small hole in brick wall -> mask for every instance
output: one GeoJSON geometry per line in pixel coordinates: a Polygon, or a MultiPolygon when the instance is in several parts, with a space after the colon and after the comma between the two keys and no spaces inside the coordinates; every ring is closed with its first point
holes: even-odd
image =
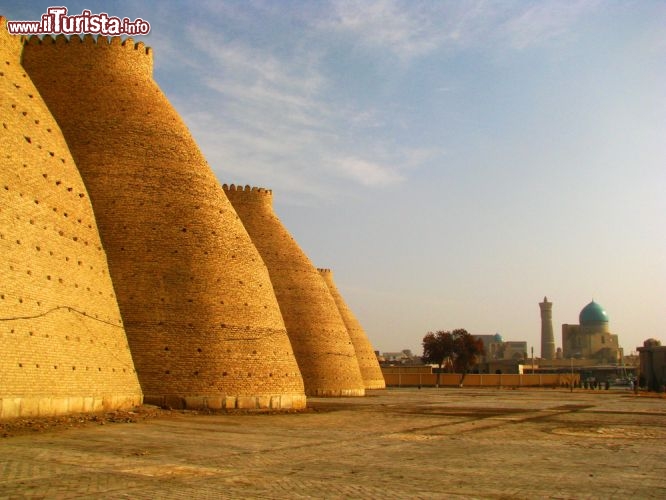
{"type": "Polygon", "coordinates": [[[25,142],[31,143],[31,138],[27,136],[24,136],[24,139],[27,141],[25,142]]]}
{"type": "Polygon", "coordinates": [[[269,373],[269,377],[273,377],[273,374],[271,373],[269,373]]]}
{"type": "Polygon", "coordinates": [[[194,374],[194,375],[198,376],[199,375],[199,371],[195,371],[194,374]]]}
{"type": "Polygon", "coordinates": [[[225,376],[227,376],[227,372],[223,372],[222,375],[223,376],[227,377],[225,376]]]}
{"type": "Polygon", "coordinates": [[[164,348],[165,351],[169,351],[170,350],[168,346],[164,348]]]}
{"type": "Polygon", "coordinates": [[[75,366],[72,366],[72,369],[73,371],[77,369],[76,368],[75,366]]]}
{"type": "Polygon", "coordinates": [[[40,365],[38,364],[34,365],[37,367],[35,368],[40,368],[40,365]]]}
{"type": "Polygon", "coordinates": [[[101,367],[98,367],[98,371],[101,371],[102,370],[101,367]]]}
{"type": "Polygon", "coordinates": [[[166,370],[165,373],[166,374],[170,374],[170,370],[166,370]]]}
{"type": "Polygon", "coordinates": [[[23,367],[23,364],[22,363],[18,363],[19,368],[20,367],[23,367]]]}
{"type": "Polygon", "coordinates": [[[203,351],[201,350],[203,349],[199,348],[198,347],[197,352],[201,353],[203,351]]]}

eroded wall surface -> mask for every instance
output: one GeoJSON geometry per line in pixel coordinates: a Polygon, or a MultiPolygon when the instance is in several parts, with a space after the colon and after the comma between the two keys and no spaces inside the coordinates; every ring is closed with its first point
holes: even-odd
{"type": "Polygon", "coordinates": [[[376,356],[367,335],[356,317],[353,313],[340,293],[335,283],[332,270],[325,268],[319,268],[318,271],[323,278],[334,300],[346,327],[355,350],[360,370],[366,389],[380,389],[385,388],[385,383],[383,375],[376,356]]]}
{"type": "Polygon", "coordinates": [[[58,121],[89,192],[96,213],[129,342],[146,401],[178,407],[302,408],[306,405],[303,382],[265,264],[182,120],[152,78],[152,51],[139,42],[87,37],[30,39],[24,50],[23,64],[58,121]]]}
{"type": "Polygon", "coordinates": [[[106,255],[102,245],[88,194],[59,127],[21,64],[21,39],[7,34],[4,18],[0,18],[0,148],[2,154],[0,170],[0,418],[23,416],[43,416],[85,411],[98,411],[130,407],[141,403],[142,396],[108,269],[106,255]]]}
{"type": "Polygon", "coordinates": [[[287,329],[304,380],[306,393],[315,396],[361,396],[365,394],[365,388],[353,344],[328,287],[308,258],[274,213],[272,205],[272,191],[260,188],[239,187],[224,184],[223,188],[255,244],[268,268],[287,329]]]}

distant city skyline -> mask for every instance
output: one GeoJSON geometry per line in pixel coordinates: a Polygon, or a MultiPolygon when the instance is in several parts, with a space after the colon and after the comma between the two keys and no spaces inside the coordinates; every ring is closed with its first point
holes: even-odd
{"type": "MultiPolygon", "coordinates": [[[[594,298],[608,312],[611,329],[628,355],[650,337],[666,341],[661,315],[666,308],[666,140],[666,1],[629,1],[356,1],[156,2],[66,1],[70,13],[86,10],[150,22],[150,35],[135,38],[154,48],[154,78],[183,117],[220,182],[272,188],[275,211],[316,267],[332,268],[340,292],[365,329],[376,351],[421,350],[421,339],[429,331],[463,328],[476,335],[500,333],[505,340],[523,340],[539,354],[541,324],[538,304],[546,295],[552,303],[555,346],[561,347],[561,324],[577,324],[579,311],[594,298]]],[[[0,13],[10,19],[39,19],[51,2],[0,2],[0,13]]]]}

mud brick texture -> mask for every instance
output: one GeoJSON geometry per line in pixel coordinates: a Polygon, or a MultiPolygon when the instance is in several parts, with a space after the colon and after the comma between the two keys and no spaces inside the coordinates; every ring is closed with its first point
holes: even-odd
{"type": "Polygon", "coordinates": [[[373,348],[362,326],[345,301],[336,286],[332,270],[325,268],[318,268],[318,271],[323,278],[334,300],[346,327],[353,345],[363,380],[366,389],[381,389],[385,388],[385,381],[373,348]]]}
{"type": "Polygon", "coordinates": [[[152,78],[152,50],[131,39],[86,36],[30,38],[23,49],[23,64],[60,126],[89,193],[109,265],[134,362],[146,402],[176,407],[304,407],[306,402],[303,382],[266,267],[186,126],[152,78]]]}
{"type": "Polygon", "coordinates": [[[0,418],[59,414],[81,411],[98,411],[129,407],[141,403],[142,396],[107,263],[107,257],[100,240],[89,196],[60,129],[21,63],[22,39],[7,34],[5,18],[0,19],[0,212],[0,418]]]}
{"type": "Polygon", "coordinates": [[[352,342],[333,298],[320,274],[273,211],[272,202],[272,191],[266,189],[237,186],[224,184],[223,188],[246,228],[268,268],[273,285],[295,354],[304,379],[306,394],[314,396],[362,396],[366,392],[352,342]]]}

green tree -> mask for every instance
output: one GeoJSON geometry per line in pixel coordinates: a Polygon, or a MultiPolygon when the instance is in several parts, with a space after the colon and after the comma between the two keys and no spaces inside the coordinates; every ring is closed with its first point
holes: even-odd
{"type": "Polygon", "coordinates": [[[479,362],[479,357],[483,355],[485,351],[483,341],[475,338],[464,329],[457,329],[452,331],[454,357],[453,360],[456,371],[461,373],[460,386],[462,388],[466,374],[479,362]]]}
{"type": "Polygon", "coordinates": [[[442,368],[448,361],[457,373],[461,373],[460,386],[461,388],[467,373],[478,363],[479,359],[485,352],[483,341],[475,338],[464,329],[456,329],[452,331],[427,332],[422,341],[423,349],[422,360],[426,363],[437,364],[439,368],[437,376],[436,386],[439,387],[442,368]]]}
{"type": "Polygon", "coordinates": [[[438,331],[436,332],[428,332],[424,337],[422,342],[423,348],[423,353],[422,360],[426,363],[430,363],[437,364],[439,368],[437,376],[436,386],[439,387],[442,367],[447,360],[451,359],[454,354],[454,340],[451,332],[445,331],[438,331]]]}

